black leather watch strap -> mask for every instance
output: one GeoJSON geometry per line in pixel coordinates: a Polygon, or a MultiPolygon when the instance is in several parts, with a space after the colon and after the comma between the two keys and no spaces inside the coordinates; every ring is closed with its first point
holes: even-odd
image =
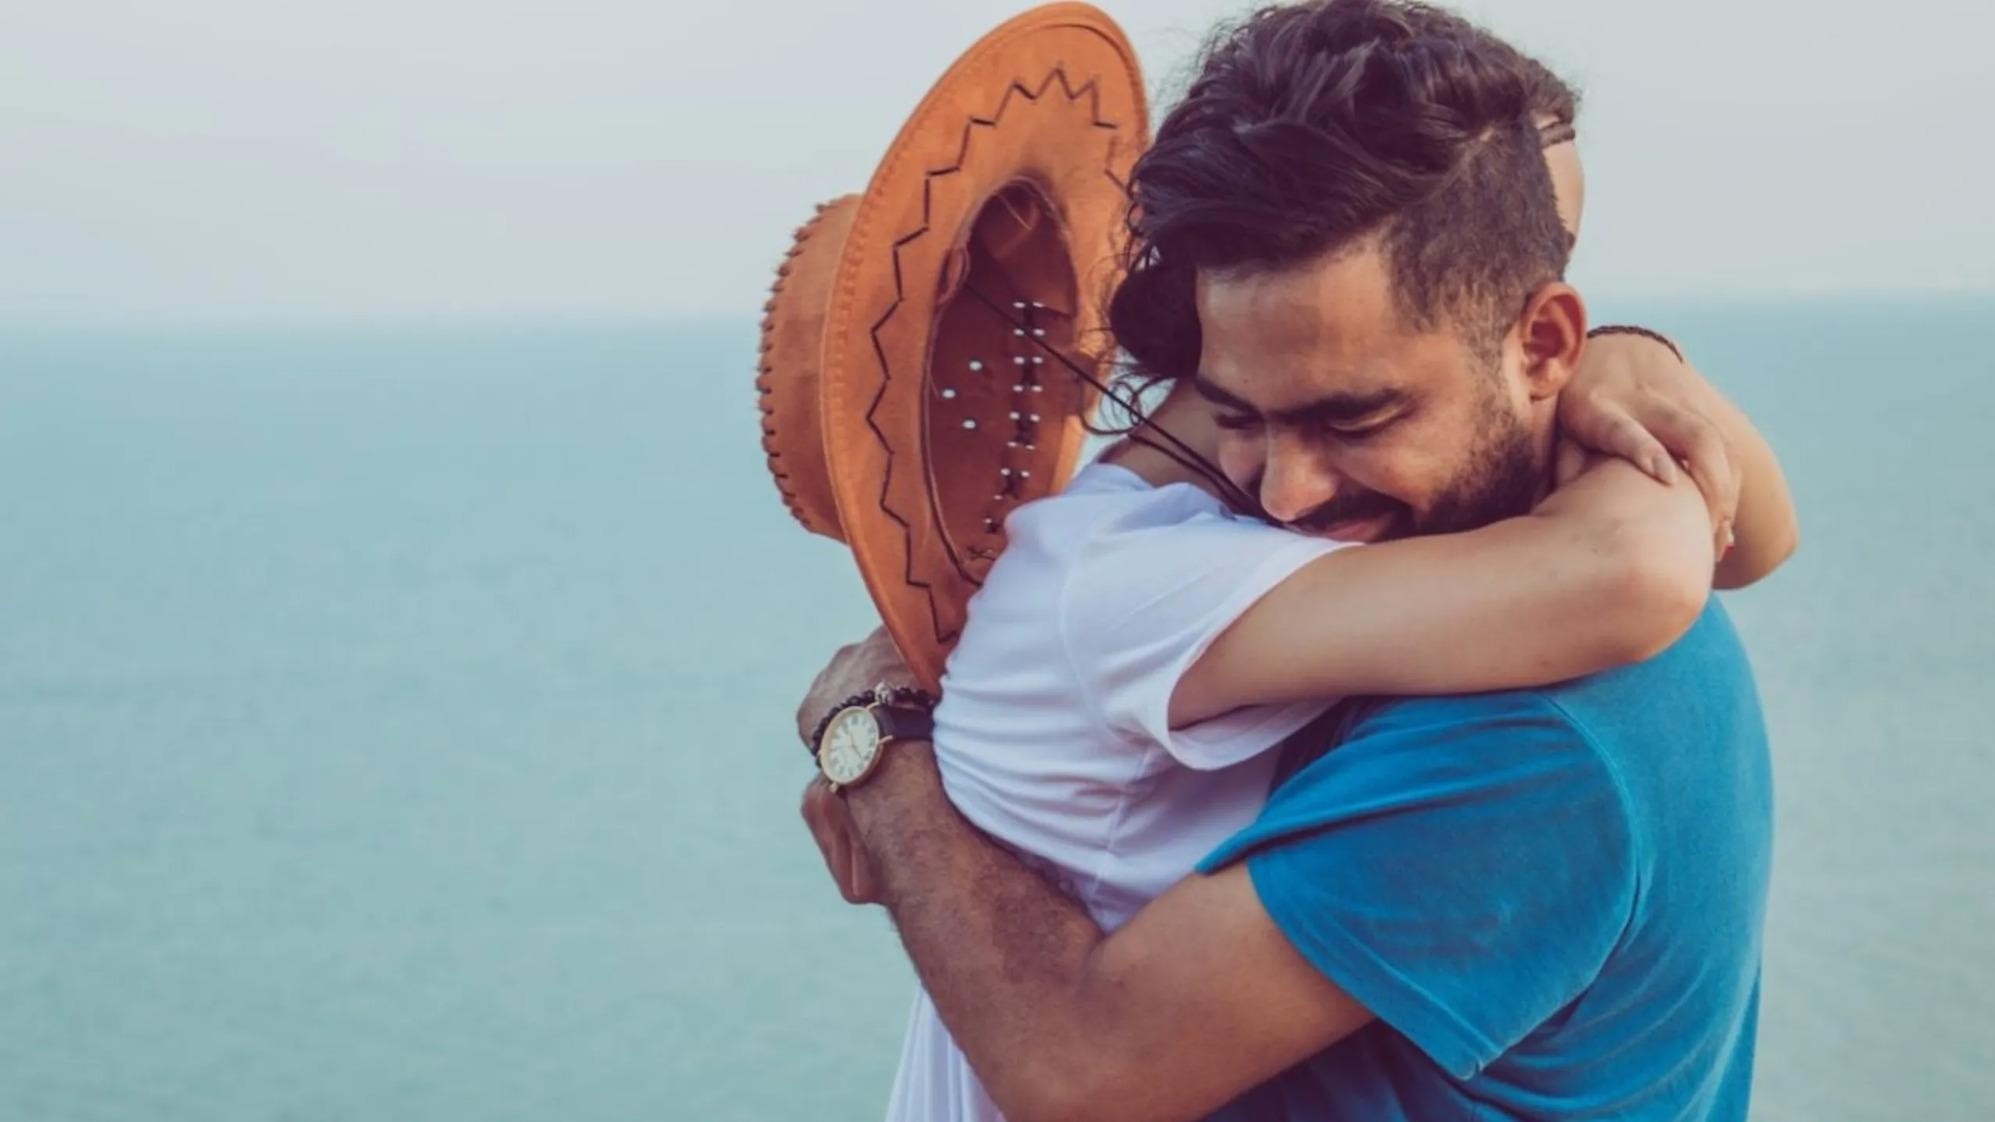
{"type": "Polygon", "coordinates": [[[926,709],[888,705],[881,705],[872,710],[884,738],[899,740],[926,740],[932,737],[934,724],[932,713],[926,709]]]}

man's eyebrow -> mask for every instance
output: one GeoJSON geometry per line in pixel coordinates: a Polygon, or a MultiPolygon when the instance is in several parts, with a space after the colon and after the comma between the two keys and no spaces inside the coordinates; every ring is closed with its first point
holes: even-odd
{"type": "MultiPolygon", "coordinates": [[[[1397,387],[1372,391],[1332,393],[1309,403],[1280,410],[1266,415],[1266,419],[1282,424],[1300,426],[1328,423],[1346,423],[1363,419],[1404,402],[1407,395],[1397,387]]],[[[1218,406],[1259,417],[1263,415],[1257,407],[1220,387],[1200,373],[1193,376],[1193,388],[1202,398],[1218,406]]]]}
{"type": "Polygon", "coordinates": [[[1214,405],[1233,410],[1258,415],[1258,411],[1254,406],[1220,387],[1201,372],[1195,372],[1192,378],[1193,386],[1198,395],[1214,405]]]}

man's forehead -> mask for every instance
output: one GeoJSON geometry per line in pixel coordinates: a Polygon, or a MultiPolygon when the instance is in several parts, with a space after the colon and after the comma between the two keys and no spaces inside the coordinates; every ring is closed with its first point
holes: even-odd
{"type": "Polygon", "coordinates": [[[1341,338],[1331,329],[1287,345],[1281,339],[1248,335],[1239,346],[1228,345],[1224,337],[1208,340],[1192,383],[1201,396],[1222,405],[1268,415],[1311,408],[1329,399],[1347,400],[1405,394],[1412,380],[1411,357],[1396,339],[1341,338]]]}
{"type": "Polygon", "coordinates": [[[1382,256],[1368,246],[1303,262],[1282,270],[1252,273],[1224,272],[1199,276],[1197,305],[1202,341],[1197,387],[1209,398],[1248,404],[1268,412],[1306,404],[1326,394],[1373,394],[1395,387],[1400,381],[1393,369],[1404,343],[1382,256]]]}
{"type": "Polygon", "coordinates": [[[1372,239],[1275,269],[1200,270],[1196,282],[1196,305],[1202,327],[1234,344],[1250,340],[1273,346],[1321,348],[1338,344],[1340,337],[1394,332],[1398,325],[1390,274],[1383,249],[1372,239]]]}
{"type": "Polygon", "coordinates": [[[1232,379],[1216,377],[1202,370],[1193,376],[1193,387],[1201,397],[1223,408],[1296,423],[1345,421],[1372,414],[1408,399],[1412,394],[1400,380],[1386,376],[1330,371],[1318,367],[1268,371],[1232,379]]]}

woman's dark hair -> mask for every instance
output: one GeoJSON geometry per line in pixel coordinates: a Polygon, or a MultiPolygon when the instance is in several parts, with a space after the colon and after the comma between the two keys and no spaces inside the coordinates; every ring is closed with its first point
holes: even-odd
{"type": "Polygon", "coordinates": [[[1186,96],[1162,121],[1154,143],[1133,169],[1124,279],[1108,303],[1110,328],[1141,383],[1175,379],[1193,373],[1201,346],[1194,297],[1196,273],[1273,271],[1375,237],[1386,255],[1396,308],[1416,328],[1454,321],[1479,349],[1493,349],[1531,289],[1562,275],[1569,249],[1542,152],[1537,120],[1549,118],[1569,132],[1577,99],[1548,69],[1460,17],[1434,7],[1391,0],[1317,0],[1262,10],[1212,40],[1186,96]]]}

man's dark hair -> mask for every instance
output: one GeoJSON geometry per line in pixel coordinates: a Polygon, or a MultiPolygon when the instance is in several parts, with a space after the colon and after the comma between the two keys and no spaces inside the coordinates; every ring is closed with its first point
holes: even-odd
{"type": "Polygon", "coordinates": [[[1202,342],[1193,300],[1196,271],[1274,271],[1376,236],[1385,251],[1397,310],[1413,327],[1430,328],[1450,320],[1465,330],[1478,351],[1489,355],[1533,288],[1562,276],[1569,249],[1541,148],[1539,118],[1556,122],[1546,140],[1568,138],[1577,98],[1549,69],[1460,17],[1438,8],[1393,0],[1316,0],[1261,10],[1208,45],[1200,71],[1133,170],[1126,277],[1110,300],[1110,327],[1142,380],[1168,380],[1193,374],[1202,342]]]}

